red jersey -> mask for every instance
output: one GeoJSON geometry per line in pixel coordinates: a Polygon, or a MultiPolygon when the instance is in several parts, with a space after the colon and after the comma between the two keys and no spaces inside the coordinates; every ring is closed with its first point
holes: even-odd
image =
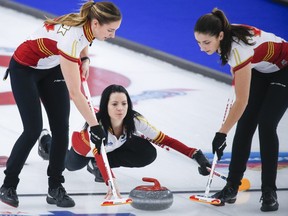
{"type": "Polygon", "coordinates": [[[60,24],[54,25],[50,25],[44,24],[43,27],[39,29],[35,32],[24,42],[17,48],[13,56],[14,59],[19,63],[23,65],[32,67],[38,69],[47,69],[52,68],[60,64],[59,54],[67,59],[74,62],[78,62],[80,56],[80,52],[88,45],[91,43],[94,38],[92,32],[89,21],[83,26],[68,26],[60,24]]]}
{"type": "Polygon", "coordinates": [[[279,70],[283,68],[288,66],[288,43],[283,39],[272,34],[256,28],[251,26],[254,36],[248,41],[255,44],[253,45],[249,45],[245,44],[241,41],[237,42],[237,40],[235,37],[236,42],[233,41],[230,55],[227,63],[231,66],[233,72],[237,71],[246,65],[251,62],[252,68],[254,68],[258,71],[264,73],[271,73],[279,70]]]}

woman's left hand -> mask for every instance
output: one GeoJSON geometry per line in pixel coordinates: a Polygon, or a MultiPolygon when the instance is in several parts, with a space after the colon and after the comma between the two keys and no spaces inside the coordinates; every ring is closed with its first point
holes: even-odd
{"type": "Polygon", "coordinates": [[[81,66],[81,75],[82,79],[87,80],[89,76],[89,71],[90,61],[88,60],[86,60],[82,62],[80,68],[81,66]]]}

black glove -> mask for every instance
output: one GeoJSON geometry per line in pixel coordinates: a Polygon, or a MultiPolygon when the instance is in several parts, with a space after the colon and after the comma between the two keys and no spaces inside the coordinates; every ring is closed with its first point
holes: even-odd
{"type": "Polygon", "coordinates": [[[207,167],[211,168],[211,165],[207,158],[205,156],[200,149],[199,150],[198,149],[194,155],[193,153],[192,159],[195,159],[196,161],[199,165],[198,170],[199,174],[204,175],[202,176],[206,176],[210,174],[210,173],[207,169],[207,167]]]}
{"type": "Polygon", "coordinates": [[[101,145],[104,140],[105,140],[105,134],[101,126],[99,125],[94,126],[90,127],[90,139],[93,144],[95,144],[96,150],[97,148],[97,153],[100,154],[101,152],[101,145]]]}
{"type": "Polygon", "coordinates": [[[226,146],[227,146],[226,141],[226,137],[227,135],[223,133],[217,132],[215,135],[215,136],[212,143],[212,149],[213,155],[216,151],[217,155],[219,161],[223,155],[223,152],[226,146]]]}

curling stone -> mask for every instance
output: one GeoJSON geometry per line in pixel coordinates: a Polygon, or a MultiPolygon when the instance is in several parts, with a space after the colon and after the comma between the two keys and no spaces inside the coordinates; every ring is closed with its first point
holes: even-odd
{"type": "Polygon", "coordinates": [[[133,201],[131,204],[134,208],[142,210],[154,211],[167,209],[168,208],[172,205],[173,201],[173,196],[172,192],[165,187],[162,187],[157,179],[144,177],[142,180],[148,182],[152,182],[155,184],[153,185],[143,185],[135,187],[134,189],[130,191],[129,196],[133,201]]]}

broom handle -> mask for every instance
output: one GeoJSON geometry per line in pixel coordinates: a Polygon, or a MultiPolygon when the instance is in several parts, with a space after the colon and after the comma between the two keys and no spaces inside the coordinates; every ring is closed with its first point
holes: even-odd
{"type": "MultiPolygon", "coordinates": [[[[118,197],[115,186],[112,175],[111,170],[107,156],[106,150],[105,149],[104,144],[102,141],[101,148],[101,153],[103,160],[108,176],[108,185],[110,188],[114,197],[114,198],[118,198],[118,197]]],[[[89,102],[90,109],[94,116],[95,116],[94,110],[91,97],[90,91],[86,80],[82,80],[82,84],[84,91],[85,94],[87,98],[88,104],[89,102]]]]}

